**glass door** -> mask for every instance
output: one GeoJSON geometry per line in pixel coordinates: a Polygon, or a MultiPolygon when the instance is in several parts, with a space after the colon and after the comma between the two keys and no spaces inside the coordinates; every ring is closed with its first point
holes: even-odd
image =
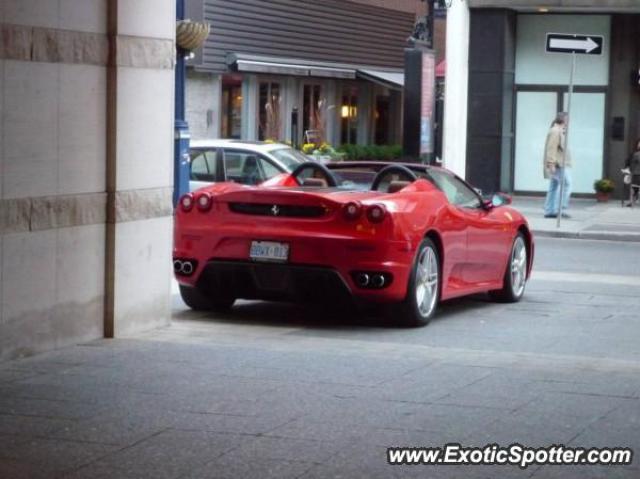
{"type": "Polygon", "coordinates": [[[323,85],[320,83],[303,83],[302,88],[302,139],[303,143],[309,143],[320,144],[326,140],[326,100],[323,85]]]}
{"type": "Polygon", "coordinates": [[[358,126],[358,113],[357,109],[358,101],[358,94],[357,87],[345,86],[342,93],[342,98],[340,111],[341,123],[341,144],[357,144],[358,126]]]}
{"type": "Polygon", "coordinates": [[[552,122],[557,112],[558,104],[557,91],[544,92],[518,91],[517,98],[515,157],[514,191],[542,192],[547,190],[547,181],[543,176],[543,159],[546,136],[552,122]]]}
{"type": "MultiPolygon", "coordinates": [[[[568,110],[568,94],[565,87],[544,91],[518,91],[517,98],[514,190],[522,192],[545,192],[549,183],[543,178],[542,167],[546,135],[557,112],[568,110]]],[[[572,193],[593,193],[593,182],[602,176],[603,168],[606,92],[578,92],[573,94],[569,132],[569,150],[572,160],[572,193]]]]}
{"type": "Polygon", "coordinates": [[[260,81],[259,86],[258,99],[259,103],[258,114],[258,139],[262,141],[266,140],[275,141],[281,141],[283,137],[282,133],[281,92],[280,83],[273,81],[260,81]]]}
{"type": "Polygon", "coordinates": [[[221,128],[221,134],[222,138],[240,139],[241,135],[242,111],[242,104],[243,100],[242,93],[242,79],[232,76],[227,77],[223,77],[221,109],[222,109],[221,128]]]}
{"type": "MultiPolygon", "coordinates": [[[[573,193],[593,193],[593,187],[594,181],[602,177],[603,169],[604,138],[605,126],[605,93],[574,93],[572,98],[571,115],[569,126],[569,151],[573,162],[572,171],[573,193]]],[[[568,110],[568,94],[565,93],[563,98],[564,110],[568,110]]]]}

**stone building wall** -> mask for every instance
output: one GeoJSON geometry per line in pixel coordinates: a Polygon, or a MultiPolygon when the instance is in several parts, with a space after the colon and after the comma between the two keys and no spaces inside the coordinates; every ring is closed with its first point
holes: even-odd
{"type": "Polygon", "coordinates": [[[170,282],[173,89],[175,2],[171,0],[2,0],[0,10],[0,360],[51,349],[103,336],[120,335],[168,323],[170,282]]]}

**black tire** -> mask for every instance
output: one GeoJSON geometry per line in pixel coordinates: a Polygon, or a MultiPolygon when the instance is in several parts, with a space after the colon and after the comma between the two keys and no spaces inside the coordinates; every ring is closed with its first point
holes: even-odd
{"type": "Polygon", "coordinates": [[[435,315],[440,298],[442,281],[441,276],[442,267],[438,249],[431,239],[425,238],[421,243],[418,249],[412,268],[405,299],[400,305],[400,324],[407,327],[422,327],[427,325],[435,315]],[[424,279],[424,272],[419,274],[419,269],[424,261],[428,261],[430,266],[428,277],[424,279]],[[422,308],[419,302],[418,286],[424,287],[424,295],[430,292],[426,306],[424,300],[428,298],[423,295],[422,308]],[[432,286],[428,286],[424,281],[427,281],[432,286]],[[424,282],[419,286],[418,281],[424,282]]]}
{"type": "Polygon", "coordinates": [[[498,302],[511,303],[518,302],[524,294],[526,283],[526,278],[528,263],[528,254],[525,237],[521,232],[518,232],[513,241],[503,279],[503,285],[502,289],[489,292],[490,297],[498,302]],[[517,260],[519,272],[514,271],[517,260]],[[523,262],[522,266],[519,262],[523,262]]]}
{"type": "Polygon", "coordinates": [[[204,295],[196,288],[183,285],[179,285],[180,294],[184,302],[192,309],[198,311],[220,311],[220,312],[229,310],[235,302],[235,298],[213,298],[204,295]]]}

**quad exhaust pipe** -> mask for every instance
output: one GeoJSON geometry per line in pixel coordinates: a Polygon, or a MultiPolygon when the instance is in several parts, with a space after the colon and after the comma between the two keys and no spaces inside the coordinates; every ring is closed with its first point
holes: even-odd
{"type": "Polygon", "coordinates": [[[383,288],[388,285],[391,281],[391,277],[388,273],[370,272],[357,272],[351,274],[357,286],[361,288],[374,289],[379,289],[383,288]]]}
{"type": "Polygon", "coordinates": [[[372,277],[371,282],[371,286],[375,288],[382,288],[385,284],[385,279],[383,275],[381,274],[377,274],[372,277]]]}
{"type": "Polygon", "coordinates": [[[356,281],[359,287],[365,287],[369,286],[370,280],[370,278],[368,274],[364,273],[358,273],[356,276],[356,281]]]}
{"type": "Polygon", "coordinates": [[[195,269],[195,265],[193,261],[189,260],[183,260],[177,259],[173,261],[174,273],[187,276],[192,274],[195,269]]]}
{"type": "Polygon", "coordinates": [[[186,275],[190,275],[193,271],[193,264],[189,261],[184,261],[182,266],[182,270],[181,272],[186,275]]]}

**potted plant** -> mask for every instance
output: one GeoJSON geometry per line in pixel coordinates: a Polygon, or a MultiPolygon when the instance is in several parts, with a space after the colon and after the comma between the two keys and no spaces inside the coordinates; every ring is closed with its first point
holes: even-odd
{"type": "Polygon", "coordinates": [[[302,152],[306,155],[311,155],[316,148],[316,144],[314,143],[304,143],[301,148],[302,152]]]}
{"type": "Polygon", "coordinates": [[[324,142],[312,151],[312,155],[316,161],[323,163],[327,163],[333,161],[339,161],[344,158],[344,154],[335,150],[330,144],[324,142]]]}
{"type": "Polygon", "coordinates": [[[615,184],[612,180],[607,178],[603,178],[594,182],[594,189],[596,192],[596,198],[598,202],[608,202],[610,195],[615,189],[615,184]]]}

